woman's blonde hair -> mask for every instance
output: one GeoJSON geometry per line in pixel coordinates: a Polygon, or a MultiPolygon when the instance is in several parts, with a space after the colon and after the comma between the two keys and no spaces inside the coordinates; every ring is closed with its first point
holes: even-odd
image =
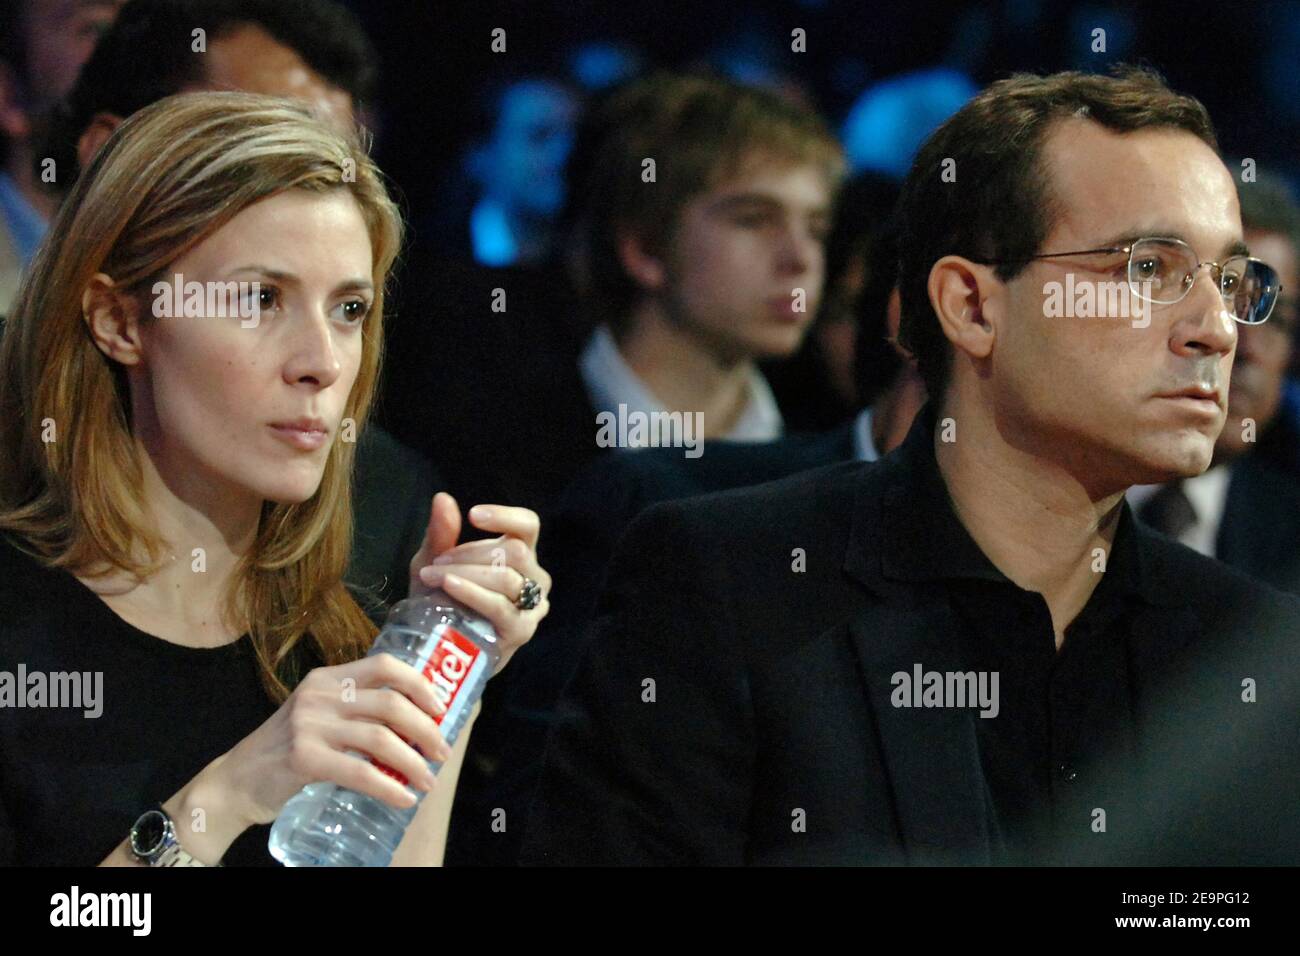
{"type": "MultiPolygon", "coordinates": [[[[369,414],[381,363],[384,284],[401,245],[402,219],[358,136],[342,137],[294,103],[260,96],[216,92],[174,95],[146,107],[122,123],[75,185],[20,290],[0,350],[0,528],[44,565],[94,577],[119,569],[144,580],[164,565],[165,546],[143,499],[143,473],[132,434],[130,397],[124,369],[96,347],[82,312],[82,294],[96,272],[109,274],[116,286],[140,295],[179,258],[253,203],[289,189],[346,190],[355,198],[367,227],[373,253],[374,306],[364,326],[360,368],[343,413],[361,431],[369,414]]],[[[248,627],[269,696],[280,703],[300,677],[294,647],[313,639],[326,665],[364,656],[377,630],[343,584],[352,538],[351,480],[356,443],[337,439],[331,447],[317,493],[302,503],[264,502],[255,544],[236,567],[223,603],[228,618],[248,627]]]]}

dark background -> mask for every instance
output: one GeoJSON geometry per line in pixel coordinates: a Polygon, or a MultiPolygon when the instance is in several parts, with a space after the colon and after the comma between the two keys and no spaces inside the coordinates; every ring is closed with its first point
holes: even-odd
{"type": "Polygon", "coordinates": [[[1218,129],[1225,157],[1253,157],[1261,168],[1296,179],[1300,125],[1300,3],[1289,0],[1222,2],[1147,0],[1137,4],[1054,0],[993,0],[984,4],[935,0],[698,0],[694,2],[567,0],[425,2],[421,0],[350,0],[381,53],[381,83],[376,105],[378,161],[403,193],[418,221],[434,213],[440,185],[458,176],[462,151],[483,119],[475,110],[486,82],[514,75],[542,73],[574,79],[573,57],[583,44],[595,41],[620,44],[642,56],[644,65],[678,67],[707,64],[739,77],[783,81],[801,88],[838,129],[854,99],[874,82],[910,70],[945,65],[964,71],[980,86],[1017,70],[1051,71],[1070,67],[1102,72],[1113,62],[1139,62],[1159,69],[1174,88],[1204,101],[1218,129]],[[506,29],[507,53],[490,52],[490,33],[495,26],[506,29]],[[797,26],[807,31],[807,53],[792,53],[790,35],[797,26]],[[1107,53],[1091,52],[1092,29],[1106,29],[1107,53]]]}

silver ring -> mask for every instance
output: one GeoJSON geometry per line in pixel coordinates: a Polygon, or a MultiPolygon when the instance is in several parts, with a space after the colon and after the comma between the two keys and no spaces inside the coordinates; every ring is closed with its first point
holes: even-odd
{"type": "Polygon", "coordinates": [[[540,587],[533,579],[525,577],[523,583],[520,594],[514,603],[519,610],[531,610],[540,604],[542,597],[542,592],[540,587]]]}

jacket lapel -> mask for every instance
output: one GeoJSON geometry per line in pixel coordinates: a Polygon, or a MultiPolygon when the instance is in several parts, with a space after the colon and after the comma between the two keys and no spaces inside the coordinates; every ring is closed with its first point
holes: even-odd
{"type": "Polygon", "coordinates": [[[978,751],[973,711],[969,708],[894,707],[895,673],[906,673],[910,679],[917,664],[925,671],[965,670],[948,641],[958,622],[947,603],[911,608],[884,603],[850,622],[849,628],[862,668],[868,702],[879,730],[883,754],[895,800],[895,809],[907,860],[912,864],[963,863],[988,864],[991,860],[990,811],[978,751]]]}
{"type": "Polygon", "coordinates": [[[905,533],[923,515],[906,498],[916,490],[917,461],[932,437],[933,419],[926,408],[919,414],[903,446],[864,470],[857,493],[843,571],[873,595],[868,607],[849,620],[848,631],[862,670],[866,700],[879,732],[883,758],[895,800],[895,812],[907,860],[911,863],[990,863],[993,855],[992,814],[979,754],[972,708],[895,707],[892,700],[896,687],[893,675],[902,671],[911,677],[917,664],[924,671],[966,671],[953,639],[960,623],[942,591],[884,569],[901,565],[917,551],[905,533]]]}

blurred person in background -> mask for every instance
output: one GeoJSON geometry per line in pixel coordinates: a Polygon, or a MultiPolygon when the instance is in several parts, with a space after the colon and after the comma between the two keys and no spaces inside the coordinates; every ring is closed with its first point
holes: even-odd
{"type": "Polygon", "coordinates": [[[879,174],[868,172],[855,175],[842,189],[836,203],[834,223],[826,245],[826,279],[822,305],[798,353],[788,359],[764,362],[759,365],[771,386],[790,433],[824,431],[848,422],[864,404],[858,393],[858,377],[855,371],[858,328],[875,329],[873,323],[859,321],[858,308],[868,277],[877,275],[881,267],[875,262],[899,188],[896,182],[879,174]]]}
{"type": "Polygon", "coordinates": [[[792,355],[799,347],[821,302],[826,237],[844,166],[840,147],[819,116],[766,91],[707,76],[660,73],[608,91],[581,119],[566,174],[565,242],[562,251],[575,307],[564,319],[529,295],[537,288],[480,283],[470,310],[455,313],[477,333],[459,354],[439,350],[438,311],[465,307],[444,294],[413,296],[427,311],[427,326],[407,322],[389,385],[385,419],[402,439],[417,448],[437,448],[451,487],[547,509],[584,463],[620,444],[645,445],[651,437],[601,425],[664,412],[702,424],[697,435],[671,435],[668,441],[719,439],[770,441],[785,433],[783,417],[757,362],[792,355]],[[457,421],[435,416],[401,396],[445,392],[466,404],[457,421]],[[459,453],[486,433],[510,436],[492,461],[459,453]],[[540,311],[549,317],[535,326],[529,320],[540,311]]]}
{"type": "Polygon", "coordinates": [[[122,120],[155,100],[181,91],[233,90],[292,99],[305,103],[321,118],[341,131],[350,131],[373,97],[377,76],[375,51],[354,15],[337,0],[129,0],[112,29],[106,31],[97,48],[58,107],[46,144],[59,170],[54,189],[62,193],[70,189],[78,173],[122,120]],[[195,30],[203,31],[203,48],[196,49],[195,30]]]}
{"type": "Polygon", "coordinates": [[[459,177],[445,189],[438,213],[420,233],[421,257],[446,260],[469,260],[487,267],[539,265],[551,255],[558,215],[564,203],[564,169],[581,105],[578,92],[562,79],[541,75],[489,81],[478,94],[476,130],[466,148],[459,177]]]}
{"type": "Polygon", "coordinates": [[[43,171],[37,146],[55,103],[68,92],[102,32],[111,24],[123,0],[0,0],[0,319],[5,315],[15,295],[22,271],[31,260],[57,203],[39,183],[43,171]]]}
{"type": "Polygon", "coordinates": [[[1245,240],[1252,252],[1272,264],[1279,272],[1282,293],[1271,317],[1262,325],[1241,327],[1228,392],[1227,420],[1216,442],[1211,466],[1202,474],[1160,485],[1135,486],[1127,492],[1139,519],[1188,546],[1281,588],[1300,592],[1300,472],[1293,466],[1300,443],[1300,428],[1281,411],[1284,385],[1294,346],[1300,297],[1300,207],[1285,182],[1260,173],[1256,181],[1238,184],[1245,240]]]}
{"type": "Polygon", "coordinates": [[[581,197],[576,250],[578,282],[596,327],[578,362],[592,408],[614,414],[622,403],[639,412],[667,410],[703,413],[703,437],[768,442],[784,433],[784,421],[755,361],[795,353],[820,306],[825,275],[825,245],[844,168],[842,151],[815,113],[786,103],[774,94],[709,78],[661,74],[626,86],[601,105],[610,135],[600,146],[581,197]]]}

